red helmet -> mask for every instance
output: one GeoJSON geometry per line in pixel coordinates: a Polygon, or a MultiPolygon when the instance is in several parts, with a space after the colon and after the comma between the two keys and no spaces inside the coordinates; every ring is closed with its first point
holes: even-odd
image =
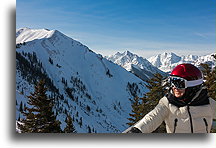
{"type": "Polygon", "coordinates": [[[187,86],[190,87],[196,86],[202,84],[203,82],[203,76],[201,71],[195,66],[191,64],[181,64],[177,66],[173,69],[173,70],[170,75],[171,77],[175,76],[176,77],[180,77],[184,79],[188,82],[187,86]]]}

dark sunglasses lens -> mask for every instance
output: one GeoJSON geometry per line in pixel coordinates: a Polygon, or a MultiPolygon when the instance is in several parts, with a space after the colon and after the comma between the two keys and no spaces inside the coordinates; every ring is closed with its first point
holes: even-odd
{"type": "Polygon", "coordinates": [[[185,88],[185,81],[183,79],[177,78],[171,78],[170,81],[171,82],[171,86],[173,86],[173,84],[176,88],[183,89],[185,88]]]}

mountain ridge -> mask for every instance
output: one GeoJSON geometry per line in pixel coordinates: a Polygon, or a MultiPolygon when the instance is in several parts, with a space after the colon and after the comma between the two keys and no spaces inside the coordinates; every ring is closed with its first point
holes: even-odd
{"type": "Polygon", "coordinates": [[[148,59],[149,62],[156,67],[165,72],[169,72],[176,66],[183,63],[189,63],[194,64],[194,65],[199,67],[199,64],[202,63],[209,63],[213,68],[215,65],[214,59],[212,55],[216,54],[214,53],[202,56],[194,55],[186,55],[180,56],[170,52],[171,53],[164,52],[164,53],[153,56],[149,58],[148,59]]]}
{"type": "Polygon", "coordinates": [[[17,99],[16,112],[16,119],[23,117],[18,109],[21,104],[27,105],[27,97],[34,89],[34,82],[40,78],[35,76],[31,71],[38,70],[36,72],[50,80],[52,87],[57,88],[55,94],[50,88],[48,94],[56,97],[56,103],[54,109],[57,114],[58,112],[57,119],[62,122],[61,127],[64,128],[66,115],[69,114],[74,120],[74,126],[78,133],[84,133],[89,132],[89,127],[93,133],[118,133],[127,128],[127,119],[131,110],[131,104],[130,99],[133,99],[136,95],[141,97],[147,90],[143,81],[119,66],[107,60],[100,55],[95,53],[86,46],[66,36],[58,31],[46,30],[34,30],[32,31],[27,29],[25,30],[17,30],[17,46],[16,50],[17,54],[16,65],[17,65],[16,74],[16,89],[19,95],[16,95],[17,99]],[[28,69],[24,71],[23,65],[28,69]]]}
{"type": "Polygon", "coordinates": [[[165,73],[157,68],[158,67],[153,66],[148,60],[135,54],[131,53],[132,52],[125,50],[127,51],[121,52],[123,53],[117,52],[116,54],[108,56],[106,56],[104,57],[111,61],[119,65],[124,68],[128,71],[131,72],[137,76],[144,80],[144,81],[149,79],[152,78],[155,73],[159,73],[163,75],[164,76],[166,76],[166,73],[165,73]]]}

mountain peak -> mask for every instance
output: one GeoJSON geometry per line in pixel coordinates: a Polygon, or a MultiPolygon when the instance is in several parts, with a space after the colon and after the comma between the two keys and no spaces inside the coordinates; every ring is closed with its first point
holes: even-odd
{"type": "MultiPolygon", "coordinates": [[[[134,69],[135,68],[140,71],[145,71],[145,73],[149,73],[145,75],[149,75],[148,74],[152,75],[152,73],[162,73],[162,72],[151,64],[148,60],[137,55],[130,52],[130,51],[126,51],[122,53],[117,52],[117,53],[111,56],[107,57],[106,58],[111,61],[119,65],[124,68],[128,71],[133,71],[134,69]]],[[[151,76],[146,76],[149,77],[151,76]]]]}
{"type": "Polygon", "coordinates": [[[160,56],[169,57],[177,56],[175,53],[171,52],[165,52],[161,54],[159,54],[160,56]]]}
{"type": "Polygon", "coordinates": [[[126,51],[122,53],[125,55],[131,56],[134,55],[134,54],[127,50],[126,51]]]}
{"type": "Polygon", "coordinates": [[[176,55],[175,53],[171,52],[165,52],[161,54],[158,54],[158,55],[148,58],[148,62],[149,60],[151,64],[152,62],[152,66],[153,65],[159,68],[160,70],[165,71],[165,72],[170,71],[170,68],[171,67],[167,68],[169,66],[166,65],[170,65],[173,64],[177,62],[180,62],[181,58],[181,57],[176,55]],[[165,66],[166,68],[164,68],[165,66]],[[168,70],[165,70],[166,69],[168,70]]]}
{"type": "Polygon", "coordinates": [[[57,30],[41,29],[32,29],[25,27],[23,28],[17,29],[16,32],[16,43],[21,43],[30,41],[38,39],[46,38],[50,38],[51,37],[55,34],[60,34],[64,35],[57,30]]]}

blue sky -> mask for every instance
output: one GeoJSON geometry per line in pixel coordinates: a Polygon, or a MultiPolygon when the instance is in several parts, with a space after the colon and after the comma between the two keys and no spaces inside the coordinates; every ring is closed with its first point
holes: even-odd
{"type": "Polygon", "coordinates": [[[147,57],[164,52],[174,52],[181,55],[192,54],[202,55],[215,52],[216,44],[216,0],[66,0],[39,0],[35,1],[23,0],[16,0],[16,28],[28,27],[31,28],[45,28],[58,30],[74,39],[79,41],[87,46],[94,51],[103,55],[112,54],[118,51],[122,51],[129,50],[142,56],[147,57]]]}

